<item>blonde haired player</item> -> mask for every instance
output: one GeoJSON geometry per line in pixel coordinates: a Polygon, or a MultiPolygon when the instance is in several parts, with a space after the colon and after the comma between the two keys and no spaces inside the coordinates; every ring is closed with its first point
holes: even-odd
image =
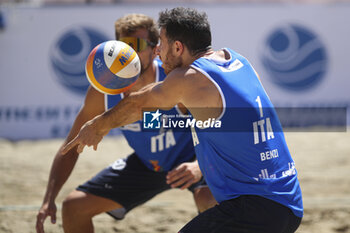
{"type": "MultiPolygon", "coordinates": [[[[140,121],[136,121],[121,130],[135,152],[126,158],[118,160],[112,165],[103,170],[93,178],[70,193],[63,203],[62,210],[63,228],[66,233],[88,233],[93,232],[93,226],[92,217],[105,211],[117,219],[122,219],[126,213],[136,206],[147,201],[157,194],[168,189],[178,187],[182,189],[189,188],[193,193],[195,201],[200,212],[216,204],[207,186],[203,183],[202,176],[196,161],[191,137],[189,132],[172,132],[172,131],[144,133],[140,131],[140,121]],[[171,140],[166,143],[167,147],[162,148],[158,145],[151,145],[154,139],[171,140]]],[[[104,95],[90,87],[87,93],[84,104],[75,121],[70,132],[62,146],[63,147],[76,136],[82,126],[88,121],[106,111],[105,106],[109,109],[113,107],[123,98],[147,85],[164,79],[165,75],[159,60],[155,60],[155,52],[159,35],[153,19],[145,15],[139,14],[131,14],[118,19],[115,24],[116,38],[131,45],[138,54],[141,62],[141,75],[132,88],[122,95],[104,95]]],[[[56,223],[56,210],[55,199],[74,167],[79,155],[74,148],[68,151],[69,156],[63,156],[59,149],[53,162],[43,203],[37,216],[36,228],[38,233],[44,233],[44,222],[47,216],[51,216],[51,222],[56,223]]],[[[170,112],[178,112],[174,107],[170,112]]]]}

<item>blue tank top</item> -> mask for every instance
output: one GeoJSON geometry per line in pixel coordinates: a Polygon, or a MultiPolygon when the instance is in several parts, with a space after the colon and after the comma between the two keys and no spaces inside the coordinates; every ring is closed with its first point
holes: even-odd
{"type": "MultiPolygon", "coordinates": [[[[195,156],[190,130],[176,132],[170,129],[155,131],[142,131],[142,122],[141,120],[120,128],[129,145],[140,159],[148,168],[158,172],[170,170],[181,163],[193,160],[195,156]]],[[[121,95],[105,95],[105,105],[107,110],[116,105],[123,97],[122,93],[121,95]]],[[[162,67],[161,68],[162,62],[156,58],[153,63],[156,67],[156,82],[164,80],[166,76],[162,67]]],[[[159,111],[163,114],[170,115],[181,114],[177,107],[176,107],[168,111],[159,111]]]]}
{"type": "Polygon", "coordinates": [[[258,195],[277,202],[290,208],[296,216],[303,217],[303,210],[302,197],[294,162],[288,149],[281,126],[273,106],[269,98],[261,84],[255,71],[246,59],[232,50],[225,48],[232,58],[225,62],[204,58],[200,58],[193,62],[192,67],[203,74],[214,83],[221,95],[223,104],[223,111],[218,119],[221,120],[221,132],[195,128],[192,133],[198,161],[205,178],[214,196],[219,203],[243,195],[258,195]]]}

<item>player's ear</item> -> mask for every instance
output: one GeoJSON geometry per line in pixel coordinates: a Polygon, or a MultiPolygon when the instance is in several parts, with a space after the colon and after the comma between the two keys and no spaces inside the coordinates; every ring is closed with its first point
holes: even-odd
{"type": "Polygon", "coordinates": [[[174,51],[177,55],[181,55],[184,51],[184,45],[183,43],[179,41],[175,41],[174,44],[174,50],[176,51],[174,51]]]}
{"type": "Polygon", "coordinates": [[[152,50],[152,57],[153,59],[159,55],[160,51],[159,48],[160,50],[159,45],[156,45],[152,50]]]}

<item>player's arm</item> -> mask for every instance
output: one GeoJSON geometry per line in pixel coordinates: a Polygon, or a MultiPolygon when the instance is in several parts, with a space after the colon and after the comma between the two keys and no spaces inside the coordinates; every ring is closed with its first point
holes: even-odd
{"type": "MultiPolygon", "coordinates": [[[[142,118],[142,112],[144,108],[151,109],[158,109],[169,110],[182,101],[182,97],[185,92],[183,82],[180,86],[180,79],[184,74],[184,70],[177,70],[168,75],[168,76],[164,81],[150,84],[140,90],[136,92],[131,93],[128,98],[126,98],[117,106],[106,112],[102,115],[103,121],[106,125],[106,127],[110,129],[134,122],[142,118]]],[[[182,78],[183,81],[186,78],[182,78]]]]}
{"type": "Polygon", "coordinates": [[[62,153],[66,153],[74,147],[78,145],[77,152],[81,152],[85,146],[93,146],[96,151],[97,145],[108,132],[113,128],[121,127],[121,126],[129,124],[141,119],[142,115],[142,109],[146,108],[163,109],[167,110],[173,108],[176,104],[181,103],[186,99],[187,93],[196,86],[192,83],[191,78],[193,71],[192,69],[176,69],[168,75],[166,79],[162,82],[150,84],[139,91],[132,93],[121,101],[111,109],[93,119],[85,124],[80,131],[79,135],[63,149],[62,153]]]}
{"type": "Polygon", "coordinates": [[[54,203],[57,196],[60,190],[70,175],[73,169],[78,158],[78,154],[75,148],[67,152],[71,156],[62,156],[61,149],[63,147],[71,140],[77,135],[80,129],[86,122],[90,120],[94,117],[104,112],[104,95],[98,92],[94,88],[89,88],[83,105],[77,116],[71,129],[63,144],[57,153],[53,161],[51,168],[48,182],[42,206],[37,216],[37,232],[43,232],[43,223],[46,217],[50,214],[53,224],[55,221],[55,217],[56,207],[54,203]]]}
{"type": "MultiPolygon", "coordinates": [[[[70,150],[69,152],[71,158],[67,158],[66,156],[62,156],[59,149],[52,164],[47,191],[45,198],[50,199],[55,199],[59,190],[67,179],[71,172],[73,168],[78,157],[78,153],[74,150],[70,150]]],[[[94,117],[104,112],[104,95],[98,92],[93,88],[89,88],[84,103],[77,116],[68,135],[65,140],[62,146],[64,146],[77,135],[80,129],[86,122],[90,120],[94,117]]]]}

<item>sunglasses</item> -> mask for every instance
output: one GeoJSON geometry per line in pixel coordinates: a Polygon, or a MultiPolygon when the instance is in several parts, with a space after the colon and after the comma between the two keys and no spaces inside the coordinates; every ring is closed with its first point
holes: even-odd
{"type": "Polygon", "coordinates": [[[144,50],[149,46],[154,47],[157,45],[153,43],[141,38],[133,37],[123,37],[118,40],[124,42],[131,46],[136,52],[140,52],[144,50]]]}

